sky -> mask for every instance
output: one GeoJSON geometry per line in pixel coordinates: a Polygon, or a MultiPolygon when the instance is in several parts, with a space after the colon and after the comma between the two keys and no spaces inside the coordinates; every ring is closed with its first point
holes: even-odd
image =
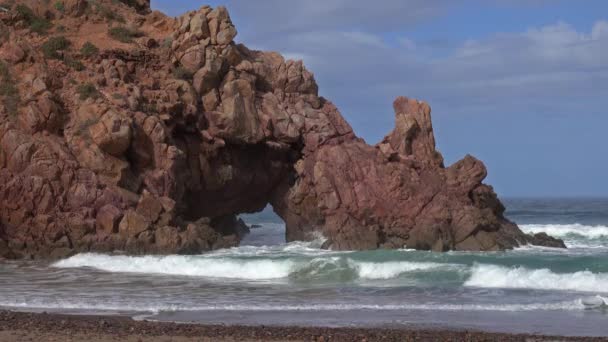
{"type": "Polygon", "coordinates": [[[226,6],[239,33],[235,40],[253,49],[278,51],[288,58],[302,59],[319,84],[319,93],[335,103],[357,134],[371,144],[379,142],[394,126],[393,99],[401,95],[427,101],[431,106],[437,146],[449,166],[468,153],[484,161],[489,173],[487,180],[502,197],[608,197],[608,0],[375,0],[226,0],[222,1],[168,0],[152,0],[152,7],[174,17],[205,4],[226,6]]]}

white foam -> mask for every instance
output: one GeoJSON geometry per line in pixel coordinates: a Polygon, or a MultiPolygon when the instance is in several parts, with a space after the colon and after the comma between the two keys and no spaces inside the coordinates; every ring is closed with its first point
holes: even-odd
{"type": "Polygon", "coordinates": [[[274,279],[287,277],[295,266],[295,262],[291,260],[255,259],[243,260],[224,258],[209,258],[198,256],[180,256],[176,255],[166,256],[112,256],[90,253],[76,255],[67,259],[56,262],[53,266],[60,268],[68,268],[89,267],[109,272],[146,273],[169,275],[196,276],[215,278],[250,279],[274,279]]]}
{"type": "Polygon", "coordinates": [[[306,250],[299,249],[300,257],[267,257],[261,255],[272,254],[269,250],[257,247],[246,252],[240,251],[233,251],[230,255],[227,250],[221,254],[210,254],[194,256],[113,256],[93,253],[79,254],[57,262],[52,265],[58,268],[77,268],[88,267],[108,272],[190,276],[252,280],[266,280],[287,278],[292,274],[304,271],[310,276],[317,275],[327,272],[338,272],[351,271],[358,277],[362,279],[386,279],[395,278],[407,272],[459,267],[459,265],[428,262],[391,261],[381,262],[368,262],[354,260],[343,255],[322,254],[312,259],[307,256],[306,250]]]}
{"type": "Polygon", "coordinates": [[[416,271],[420,271],[434,269],[451,266],[452,265],[438,263],[426,262],[407,262],[403,261],[383,262],[360,262],[349,259],[349,263],[352,268],[356,269],[359,277],[365,279],[387,279],[394,278],[404,273],[416,271]]]}
{"type": "Polygon", "coordinates": [[[544,232],[551,236],[563,238],[569,236],[577,236],[594,239],[608,237],[608,227],[599,225],[596,226],[584,225],[576,223],[577,224],[530,224],[520,225],[520,227],[524,232],[534,234],[544,232]]]}
{"type": "Polygon", "coordinates": [[[595,292],[604,293],[608,292],[608,274],[604,273],[593,273],[589,271],[582,271],[563,274],[555,273],[548,269],[529,269],[522,267],[507,268],[503,266],[483,264],[475,264],[471,270],[471,277],[463,284],[466,286],[488,288],[513,288],[570,291],[595,292]]]}
{"type": "Polygon", "coordinates": [[[133,303],[111,303],[92,301],[64,300],[60,301],[52,300],[17,301],[4,300],[0,301],[0,307],[18,309],[43,310],[79,310],[125,312],[149,312],[153,313],[166,312],[221,311],[266,312],[310,311],[308,312],[323,311],[382,310],[391,311],[423,310],[428,311],[513,311],[574,310],[585,310],[580,298],[576,300],[550,303],[505,304],[397,304],[393,305],[348,303],[340,304],[303,304],[283,305],[261,304],[241,305],[237,304],[233,305],[181,305],[161,303],[144,305],[133,303]]]}
{"type": "Polygon", "coordinates": [[[311,256],[333,254],[343,254],[344,252],[331,251],[320,248],[326,239],[321,234],[315,234],[315,239],[308,241],[296,241],[273,245],[251,246],[246,245],[224,249],[215,250],[207,253],[201,256],[207,257],[224,256],[266,256],[271,255],[276,256],[295,255],[293,254],[311,256]]]}
{"type": "Polygon", "coordinates": [[[294,255],[311,256],[335,254],[344,254],[340,252],[325,250],[314,247],[316,242],[302,242],[298,241],[280,245],[260,246],[242,246],[225,249],[221,249],[209,252],[200,257],[216,257],[220,256],[235,257],[240,256],[244,257],[253,256],[289,256],[294,255]]]}

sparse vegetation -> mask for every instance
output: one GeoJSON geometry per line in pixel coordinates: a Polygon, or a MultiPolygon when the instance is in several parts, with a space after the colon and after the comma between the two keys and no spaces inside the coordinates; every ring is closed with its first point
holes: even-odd
{"type": "Polygon", "coordinates": [[[158,113],[158,108],[156,102],[150,102],[146,100],[145,100],[141,102],[140,101],[138,110],[144,113],[149,114],[154,113],[158,113]]]}
{"type": "Polygon", "coordinates": [[[37,33],[42,35],[47,33],[47,32],[52,26],[52,24],[46,19],[37,18],[37,19],[33,21],[30,25],[30,30],[37,33]]]}
{"type": "Polygon", "coordinates": [[[80,50],[80,53],[85,57],[91,57],[96,55],[99,53],[99,49],[92,43],[88,41],[84,43],[80,50]]]}
{"type": "Polygon", "coordinates": [[[63,36],[50,37],[41,47],[43,53],[45,57],[49,59],[53,59],[62,60],[65,65],[77,71],[81,71],[85,69],[85,67],[83,63],[63,51],[67,50],[71,46],[71,42],[63,36]]]}
{"type": "Polygon", "coordinates": [[[27,6],[23,4],[18,4],[15,9],[17,13],[29,26],[30,30],[39,34],[45,34],[52,26],[51,22],[47,19],[36,16],[32,10],[27,6]]]}
{"type": "Polygon", "coordinates": [[[18,4],[15,10],[18,15],[24,20],[28,22],[32,20],[35,16],[34,12],[27,6],[23,4],[18,4]]]}
{"type": "Polygon", "coordinates": [[[56,1],[54,4],[54,8],[58,11],[62,13],[66,12],[65,11],[65,7],[63,2],[61,1],[56,1]]]}
{"type": "Polygon", "coordinates": [[[8,41],[10,37],[10,35],[8,29],[4,24],[0,22],[0,45],[3,43],[8,41]]]}
{"type": "Polygon", "coordinates": [[[61,59],[62,57],[59,51],[67,50],[71,44],[71,42],[63,36],[59,36],[55,37],[50,37],[42,46],[42,51],[45,57],[51,59],[61,59]]]}
{"type": "Polygon", "coordinates": [[[12,116],[16,116],[20,99],[19,93],[14,81],[12,79],[8,67],[4,62],[0,61],[0,94],[3,98],[3,104],[7,112],[12,116]]]}
{"type": "Polygon", "coordinates": [[[80,123],[77,127],[75,134],[80,136],[86,139],[87,140],[91,139],[90,138],[89,128],[97,122],[96,120],[92,119],[88,119],[83,122],[80,123]]]}
{"type": "Polygon", "coordinates": [[[112,38],[121,42],[126,43],[130,43],[134,40],[132,39],[138,37],[142,36],[141,32],[122,26],[114,27],[108,30],[108,35],[112,38]]]}
{"type": "Polygon", "coordinates": [[[103,6],[100,5],[98,12],[103,17],[108,21],[111,22],[116,21],[120,23],[124,23],[126,22],[123,16],[122,16],[111,9],[107,7],[103,6]]]}
{"type": "Polygon", "coordinates": [[[133,0],[119,0],[129,6],[133,7],[137,7],[138,5],[137,1],[133,0]]]}
{"type": "Polygon", "coordinates": [[[88,5],[89,3],[88,9],[89,13],[95,13],[101,16],[109,22],[116,21],[120,23],[124,23],[125,19],[121,15],[111,8],[107,7],[100,3],[96,0],[88,0],[88,5]]]}
{"type": "Polygon", "coordinates": [[[4,79],[5,77],[9,76],[9,71],[7,66],[4,62],[0,60],[0,79],[4,79]]]}
{"type": "Polygon", "coordinates": [[[161,44],[161,47],[166,49],[171,48],[173,41],[174,40],[170,37],[164,38],[161,44]]]}
{"type": "Polygon", "coordinates": [[[178,66],[180,67],[176,67],[173,71],[173,74],[175,78],[185,80],[191,80],[193,76],[193,73],[189,70],[181,66],[178,66]]]}
{"type": "Polygon", "coordinates": [[[87,84],[82,84],[77,87],[77,91],[79,95],[80,100],[85,100],[89,98],[97,99],[100,95],[97,89],[94,85],[90,83],[85,83],[87,84]]]}
{"type": "Polygon", "coordinates": [[[81,71],[85,69],[85,67],[83,63],[78,60],[74,59],[70,57],[64,57],[64,64],[69,67],[77,71],[81,71]]]}
{"type": "Polygon", "coordinates": [[[15,3],[15,0],[7,0],[0,3],[0,7],[11,10],[15,3]]]}

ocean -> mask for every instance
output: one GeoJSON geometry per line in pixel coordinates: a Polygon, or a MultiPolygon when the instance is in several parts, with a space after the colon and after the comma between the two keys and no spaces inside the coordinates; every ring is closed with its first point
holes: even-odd
{"type": "Polygon", "coordinates": [[[92,254],[81,254],[55,262],[25,261],[3,262],[0,267],[0,308],[15,310],[56,312],[80,314],[114,314],[149,320],[249,325],[350,326],[380,327],[411,326],[434,328],[477,329],[486,331],[591,336],[608,335],[608,307],[600,304],[608,300],[608,199],[506,199],[507,216],[528,233],[543,232],[564,239],[569,249],[525,247],[505,252],[458,252],[438,253],[408,250],[383,250],[354,252],[338,252],[319,249],[323,241],[285,243],[283,222],[268,209],[254,215],[242,215],[245,221],[255,226],[239,247],[192,256],[131,256],[92,254]]]}

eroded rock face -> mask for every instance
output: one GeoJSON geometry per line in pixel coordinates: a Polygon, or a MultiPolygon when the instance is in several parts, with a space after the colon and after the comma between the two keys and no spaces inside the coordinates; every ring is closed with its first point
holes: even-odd
{"type": "MultiPolygon", "coordinates": [[[[336,249],[410,248],[439,250],[500,250],[528,243],[563,246],[562,242],[546,236],[528,236],[503,217],[504,208],[490,187],[482,183],[487,171],[480,161],[470,156],[446,168],[434,142],[429,105],[402,97],[395,100],[396,126],[379,145],[371,146],[358,138],[336,108],[319,94],[313,75],[298,61],[285,60],[278,53],[254,51],[234,42],[237,32],[226,9],[205,6],[174,19],[149,10],[149,1],[98,1],[104,8],[119,14],[142,35],[130,44],[116,41],[106,35],[111,24],[86,1],[67,1],[63,13],[45,2],[23,1],[56,25],[69,28],[71,43],[56,59],[47,59],[39,47],[48,39],[34,34],[13,10],[0,14],[0,25],[7,28],[11,43],[0,43],[1,81],[16,85],[0,97],[0,257],[59,257],[82,251],[124,251],[130,253],[193,253],[237,245],[248,229],[235,215],[262,210],[269,202],[285,221],[287,240],[312,239],[322,233],[327,239],[326,247],[336,249]],[[98,53],[87,57],[78,52],[90,36],[105,37],[98,53]],[[84,67],[75,69],[69,61],[78,59],[84,67]]],[[[52,28],[49,35],[61,35],[52,28]]]]}

